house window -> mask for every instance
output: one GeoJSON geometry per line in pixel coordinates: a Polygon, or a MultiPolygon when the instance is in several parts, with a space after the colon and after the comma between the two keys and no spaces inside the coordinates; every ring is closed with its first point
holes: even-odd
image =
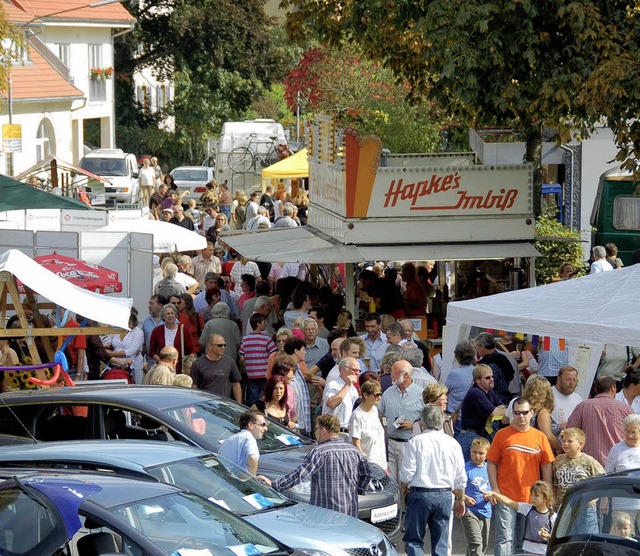
{"type": "Polygon", "coordinates": [[[618,230],[629,230],[636,231],[640,230],[640,196],[618,196],[614,199],[613,210],[613,227],[618,230]]]}
{"type": "Polygon", "coordinates": [[[89,44],[89,72],[90,78],[89,85],[89,100],[92,102],[102,102],[106,101],[106,79],[97,79],[91,78],[91,69],[96,68],[103,69],[102,50],[102,44],[89,44]]]}
{"type": "Polygon", "coordinates": [[[70,67],[70,44],[57,44],[58,53],[58,57],[65,66],[70,67]]]}
{"type": "Polygon", "coordinates": [[[148,87],[144,84],[141,88],[142,92],[142,100],[141,104],[143,108],[147,109],[149,108],[149,104],[150,94],[148,91],[148,87]]]}
{"type": "Polygon", "coordinates": [[[47,119],[43,119],[38,126],[37,135],[35,143],[36,153],[36,161],[39,162],[45,158],[52,155],[55,156],[56,151],[55,138],[55,134],[51,122],[47,119]]]}
{"type": "Polygon", "coordinates": [[[142,86],[137,86],[136,89],[136,103],[142,106],[144,101],[143,89],[142,86]]]}

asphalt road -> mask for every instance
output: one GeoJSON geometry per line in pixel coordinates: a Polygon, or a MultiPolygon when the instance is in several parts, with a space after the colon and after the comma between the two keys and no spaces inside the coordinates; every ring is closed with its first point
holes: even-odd
{"type": "MultiPolygon", "coordinates": [[[[450,556],[466,556],[466,540],[460,520],[454,518],[453,533],[452,542],[453,540],[453,550],[450,556]]],[[[491,556],[494,551],[494,535],[493,520],[492,518],[490,533],[489,545],[486,556],[491,556]]],[[[402,536],[400,536],[394,540],[394,544],[400,556],[406,556],[406,554],[402,540],[402,536]]],[[[428,530],[425,539],[425,555],[431,554],[428,530]]]]}

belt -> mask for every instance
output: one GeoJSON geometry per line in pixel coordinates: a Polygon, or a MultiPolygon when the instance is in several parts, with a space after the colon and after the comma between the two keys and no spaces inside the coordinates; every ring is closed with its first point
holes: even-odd
{"type": "Polygon", "coordinates": [[[345,427],[340,427],[340,432],[344,433],[348,433],[349,431],[349,429],[345,427]]]}
{"type": "Polygon", "coordinates": [[[395,442],[409,442],[409,439],[407,438],[395,438],[389,437],[389,440],[393,440],[395,442]]]}
{"type": "Polygon", "coordinates": [[[415,487],[410,487],[409,490],[413,492],[424,492],[428,493],[443,492],[450,492],[453,490],[450,488],[435,488],[415,487]]]}
{"type": "Polygon", "coordinates": [[[464,433],[473,432],[477,434],[482,435],[482,429],[461,429],[461,431],[459,432],[464,433]]]}

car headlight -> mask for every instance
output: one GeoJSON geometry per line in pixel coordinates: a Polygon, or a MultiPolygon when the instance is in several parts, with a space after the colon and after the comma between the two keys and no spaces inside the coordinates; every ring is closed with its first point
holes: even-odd
{"type": "Polygon", "coordinates": [[[311,495],[311,484],[310,480],[306,480],[286,490],[285,492],[292,497],[299,500],[308,500],[311,495]]]}

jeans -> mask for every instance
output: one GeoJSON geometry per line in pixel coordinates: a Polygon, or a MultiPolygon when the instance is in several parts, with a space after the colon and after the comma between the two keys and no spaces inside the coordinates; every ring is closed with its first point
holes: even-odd
{"type": "Polygon", "coordinates": [[[465,515],[461,519],[462,524],[467,542],[467,547],[466,556],[483,556],[488,549],[490,528],[490,518],[486,517],[482,517],[474,513],[467,508],[465,515]]]}
{"type": "Polygon", "coordinates": [[[580,510],[574,523],[571,529],[571,534],[581,535],[594,534],[599,534],[598,516],[595,507],[588,505],[580,510]]]}
{"type": "Polygon", "coordinates": [[[266,379],[247,379],[246,398],[247,405],[250,407],[258,401],[261,397],[263,393],[266,383],[266,379]]]}
{"type": "Polygon", "coordinates": [[[510,556],[515,553],[521,553],[524,539],[525,516],[518,513],[504,504],[498,503],[493,508],[493,514],[495,518],[495,556],[510,556]]]}
{"type": "Polygon", "coordinates": [[[406,499],[407,509],[405,520],[405,531],[403,539],[407,556],[424,556],[424,536],[428,524],[431,543],[431,556],[447,556],[450,516],[452,511],[453,499],[450,491],[438,492],[419,492],[410,490],[406,499]]]}

